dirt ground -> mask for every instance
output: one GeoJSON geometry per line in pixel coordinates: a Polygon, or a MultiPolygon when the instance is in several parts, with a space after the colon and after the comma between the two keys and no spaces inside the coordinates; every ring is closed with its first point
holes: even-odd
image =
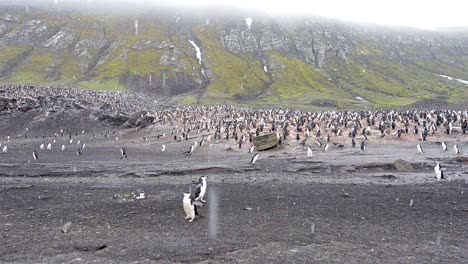
{"type": "MultiPolygon", "coordinates": [[[[305,158],[306,149],[291,140],[279,149],[262,152],[256,164],[248,164],[251,157],[245,145],[241,150],[224,142],[211,141],[196,149],[191,157],[186,158],[180,153],[187,150],[191,142],[176,142],[168,137],[158,139],[153,136],[164,131],[154,131],[146,143],[141,139],[143,131],[121,131],[111,138],[105,138],[90,127],[86,133],[75,136],[72,145],[67,137],[58,137],[51,150],[39,150],[39,145],[53,139],[34,136],[10,139],[8,153],[0,154],[0,262],[23,263],[279,263],[465,263],[468,258],[468,169],[465,152],[457,157],[451,151],[441,152],[439,138],[431,138],[428,142],[370,140],[366,152],[348,147],[334,148],[327,152],[314,147],[313,159],[305,158]],[[207,204],[199,209],[201,216],[191,223],[185,222],[182,204],[182,192],[188,192],[190,183],[202,175],[208,175],[207,204]],[[440,161],[448,178],[437,183],[433,169],[436,161],[440,161]],[[81,156],[76,156],[77,140],[87,143],[81,156]],[[139,189],[145,191],[145,199],[135,200],[131,194],[139,189]],[[128,160],[120,160],[120,146],[127,147],[128,160]],[[426,153],[416,154],[416,143],[421,143],[426,153]],[[39,151],[39,161],[32,160],[32,149],[39,151]],[[167,145],[166,152],[161,152],[161,144],[167,145]],[[65,151],[59,151],[62,144],[66,146],[65,151]]],[[[468,150],[468,139],[461,134],[445,139],[450,147],[456,143],[463,150],[468,150]]]]}

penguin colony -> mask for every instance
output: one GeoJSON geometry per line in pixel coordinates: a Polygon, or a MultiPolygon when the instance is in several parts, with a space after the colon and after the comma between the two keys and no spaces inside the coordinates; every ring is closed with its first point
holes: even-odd
{"type": "MultiPolygon", "coordinates": [[[[196,154],[198,149],[208,147],[215,142],[234,146],[251,157],[245,159],[245,166],[256,166],[257,162],[261,161],[259,152],[255,153],[254,141],[257,136],[272,133],[278,133],[280,137],[279,144],[297,144],[305,157],[310,159],[316,151],[329,152],[343,148],[356,149],[356,145],[361,146],[355,151],[366,153],[373,143],[382,140],[396,141],[403,140],[417,140],[416,150],[419,155],[426,155],[423,148],[430,148],[440,134],[448,137],[468,134],[468,111],[454,110],[385,110],[363,111],[329,111],[311,112],[282,109],[243,109],[231,106],[194,106],[170,107],[130,92],[93,91],[72,89],[60,89],[45,87],[1,86],[2,97],[10,99],[10,106],[5,110],[11,112],[33,105],[39,105],[48,110],[43,114],[47,116],[63,106],[78,109],[83,105],[104,109],[111,114],[122,112],[133,113],[140,112],[140,120],[146,118],[152,122],[145,130],[140,144],[157,144],[160,153],[171,152],[173,144],[183,144],[188,148],[181,153],[182,158],[190,158],[196,154]],[[158,130],[159,127],[169,127],[167,133],[150,134],[151,130],[158,130]],[[160,144],[157,140],[164,140],[164,144],[160,144]]],[[[14,137],[35,137],[38,143],[32,152],[33,162],[39,162],[52,151],[62,151],[64,156],[72,149],[78,157],[86,154],[83,135],[89,141],[100,137],[114,142],[116,156],[124,162],[128,159],[132,159],[131,150],[127,152],[128,144],[118,138],[125,138],[117,131],[106,130],[95,133],[91,139],[86,130],[73,131],[65,126],[54,133],[37,134],[33,131],[15,131],[1,138],[0,145],[1,154],[8,154],[18,148],[12,141],[14,137]]],[[[184,193],[183,206],[188,221],[193,221],[197,213],[196,208],[205,202],[204,197],[206,193],[206,177],[200,177],[195,194],[184,193]]],[[[463,150],[456,144],[444,141],[439,143],[441,151],[449,153],[447,145],[452,144],[453,155],[463,155],[463,150]]],[[[444,171],[437,160],[434,170],[436,180],[444,180],[444,171]]]]}

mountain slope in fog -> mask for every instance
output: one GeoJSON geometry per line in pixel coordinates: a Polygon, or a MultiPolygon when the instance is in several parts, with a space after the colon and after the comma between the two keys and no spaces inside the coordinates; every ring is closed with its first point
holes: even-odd
{"type": "Polygon", "coordinates": [[[347,107],[360,104],[380,106],[406,105],[427,100],[446,103],[463,103],[468,97],[468,73],[468,33],[419,31],[411,29],[397,29],[350,24],[316,18],[275,18],[259,15],[248,17],[243,15],[166,11],[140,12],[136,15],[114,14],[103,15],[32,8],[2,8],[0,12],[0,81],[10,83],[78,87],[97,89],[126,89],[166,96],[180,103],[206,103],[287,104],[347,107]]]}

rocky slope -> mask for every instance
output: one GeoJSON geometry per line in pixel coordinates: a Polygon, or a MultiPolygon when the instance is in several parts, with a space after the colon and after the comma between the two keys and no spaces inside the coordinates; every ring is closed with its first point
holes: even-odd
{"type": "Polygon", "coordinates": [[[180,12],[163,10],[143,12],[133,15],[74,12],[17,7],[0,7],[0,81],[7,83],[77,87],[97,89],[126,89],[172,97],[174,101],[181,103],[236,103],[269,105],[274,104],[312,105],[326,107],[359,107],[363,105],[388,106],[407,105],[422,101],[463,104],[468,96],[468,74],[468,32],[434,32],[355,25],[317,18],[273,18],[259,15],[249,16],[220,13],[180,12]]]}

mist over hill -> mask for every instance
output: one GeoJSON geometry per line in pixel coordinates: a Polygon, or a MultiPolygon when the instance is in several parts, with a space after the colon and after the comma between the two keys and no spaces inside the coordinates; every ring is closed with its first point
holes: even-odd
{"type": "Polygon", "coordinates": [[[313,17],[273,17],[260,13],[232,12],[226,9],[216,10],[177,9],[173,7],[149,8],[136,7],[130,12],[104,5],[91,7],[84,5],[77,10],[64,5],[47,8],[32,3],[28,6],[0,4],[0,81],[6,83],[99,89],[131,90],[169,98],[176,103],[239,103],[251,105],[311,105],[320,107],[385,106],[397,106],[428,102],[463,104],[468,96],[468,32],[464,28],[439,31],[425,31],[407,28],[392,28],[341,22],[329,19],[313,17]]]}

